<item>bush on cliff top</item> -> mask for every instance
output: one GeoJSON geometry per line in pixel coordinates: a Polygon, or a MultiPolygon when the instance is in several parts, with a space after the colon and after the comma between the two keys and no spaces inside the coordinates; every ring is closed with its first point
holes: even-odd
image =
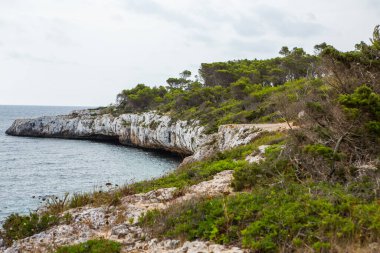
{"type": "MultiPolygon", "coordinates": [[[[202,64],[199,72],[200,78],[196,75],[195,80],[191,80],[191,71],[185,71],[181,73],[179,78],[168,78],[167,86],[151,87],[139,83],[135,88],[123,90],[117,97],[117,105],[110,111],[114,113],[141,112],[153,110],[163,113],[169,113],[173,119],[192,120],[198,120],[207,127],[208,132],[216,132],[218,125],[233,123],[245,123],[282,120],[282,116],[275,113],[278,109],[276,99],[271,99],[275,94],[282,93],[294,94],[295,87],[299,87],[299,84],[307,85],[308,81],[317,78],[317,69],[318,57],[307,54],[302,48],[294,48],[290,50],[285,47],[280,51],[281,57],[264,60],[243,60],[202,64]]],[[[109,114],[110,110],[105,109],[105,113],[109,114]]]]}

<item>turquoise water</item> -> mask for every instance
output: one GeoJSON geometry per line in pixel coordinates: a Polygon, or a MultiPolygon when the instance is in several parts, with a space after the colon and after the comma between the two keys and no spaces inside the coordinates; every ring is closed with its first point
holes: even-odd
{"type": "Polygon", "coordinates": [[[175,168],[179,162],[177,158],[140,149],[132,148],[113,144],[88,141],[18,137],[7,136],[4,132],[12,123],[14,119],[35,117],[43,115],[52,115],[65,114],[75,109],[81,109],[76,107],[14,106],[0,106],[0,221],[13,212],[26,213],[37,208],[40,204],[41,198],[48,195],[63,196],[65,192],[73,193],[90,191],[100,187],[107,189],[105,184],[109,183],[121,185],[128,182],[160,176],[166,172],[175,168]]]}

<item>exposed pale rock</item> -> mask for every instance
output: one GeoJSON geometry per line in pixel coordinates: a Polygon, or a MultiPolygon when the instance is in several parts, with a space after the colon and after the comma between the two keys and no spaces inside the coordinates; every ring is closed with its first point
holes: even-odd
{"type": "Polygon", "coordinates": [[[222,125],[224,126],[220,126],[218,132],[219,136],[218,141],[218,149],[221,151],[227,150],[241,145],[245,145],[249,143],[259,135],[261,131],[261,129],[257,128],[252,125],[222,125]]]}
{"type": "Polygon", "coordinates": [[[256,138],[262,131],[280,131],[289,129],[288,123],[270,124],[233,124],[220,126],[218,132],[213,134],[208,135],[204,133],[204,127],[199,125],[197,121],[190,123],[178,120],[174,122],[168,115],[161,115],[155,112],[149,112],[138,114],[123,114],[115,117],[110,114],[100,114],[99,112],[91,110],[83,110],[81,111],[75,111],[69,115],[53,116],[46,116],[33,119],[23,119],[15,120],[12,125],[6,132],[8,135],[41,137],[62,138],[85,139],[116,141],[122,144],[154,149],[165,150],[172,152],[191,156],[186,158],[183,162],[184,163],[200,160],[217,152],[227,150],[238,146],[247,144],[256,138]]]}
{"type": "Polygon", "coordinates": [[[188,241],[181,245],[180,241],[176,240],[171,240],[159,241],[154,239],[144,245],[140,245],[140,251],[136,251],[133,249],[126,250],[123,252],[133,252],[156,253],[207,253],[211,252],[216,253],[241,253],[246,252],[236,247],[227,247],[222,245],[214,244],[208,243],[210,242],[196,241],[190,242],[188,241]]]}
{"type": "Polygon", "coordinates": [[[179,121],[173,122],[169,116],[164,115],[160,115],[154,112],[149,112],[138,114],[123,114],[117,117],[107,114],[98,114],[87,110],[80,113],[78,111],[69,115],[53,116],[46,116],[33,119],[23,119],[15,120],[11,127],[5,132],[10,135],[24,136],[45,137],[85,139],[111,140],[118,141],[122,144],[155,149],[165,150],[177,153],[186,154],[192,154],[206,140],[203,133],[204,127],[195,124],[190,124],[185,121],[179,121]]]}
{"type": "Polygon", "coordinates": [[[231,182],[233,178],[233,171],[231,170],[227,170],[221,172],[214,176],[215,177],[211,180],[202,182],[196,185],[191,186],[188,191],[188,193],[193,194],[203,194],[207,193],[208,195],[212,195],[212,196],[220,194],[228,194],[232,192],[231,183],[231,182]]]}
{"type": "Polygon", "coordinates": [[[160,241],[149,237],[137,224],[138,218],[149,210],[158,209],[165,209],[171,206],[197,197],[206,196],[215,196],[223,194],[229,194],[233,191],[230,186],[232,178],[233,171],[224,171],[215,175],[211,180],[202,182],[187,189],[182,196],[176,197],[176,188],[168,188],[155,190],[145,193],[128,196],[122,198],[120,206],[114,207],[110,207],[104,206],[95,208],[88,206],[67,211],[72,215],[72,221],[69,225],[63,224],[55,226],[46,231],[21,240],[16,241],[12,246],[4,251],[0,250],[0,252],[12,253],[21,252],[48,252],[57,247],[63,245],[77,244],[95,238],[104,238],[122,242],[124,252],[243,252],[237,248],[232,249],[219,245],[213,244],[206,242],[188,242],[182,245],[179,241],[173,240],[168,240],[160,241]],[[123,219],[119,219],[120,214],[123,219]]]}
{"type": "Polygon", "coordinates": [[[198,147],[192,156],[186,157],[182,164],[184,164],[203,159],[212,155],[218,152],[228,150],[239,146],[248,144],[260,136],[264,132],[286,131],[291,127],[286,123],[279,123],[275,124],[234,124],[224,125],[220,126],[217,133],[208,136],[204,139],[203,144],[198,147]]]}
{"type": "Polygon", "coordinates": [[[263,160],[265,159],[263,155],[265,154],[265,151],[268,146],[269,148],[269,145],[262,145],[258,147],[258,150],[251,154],[247,156],[245,160],[249,163],[251,164],[254,163],[258,163],[263,160]]]}

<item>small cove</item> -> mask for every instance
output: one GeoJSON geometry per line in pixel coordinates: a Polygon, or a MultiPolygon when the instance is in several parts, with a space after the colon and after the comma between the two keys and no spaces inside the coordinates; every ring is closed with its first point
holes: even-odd
{"type": "Polygon", "coordinates": [[[156,152],[117,145],[113,143],[103,143],[91,141],[20,137],[6,136],[5,131],[12,123],[14,119],[35,117],[45,115],[53,115],[66,114],[73,110],[82,108],[73,107],[28,106],[0,106],[0,221],[10,214],[16,212],[25,214],[41,205],[39,197],[50,195],[61,196],[65,193],[86,192],[101,188],[107,190],[106,183],[122,185],[126,183],[157,177],[175,168],[180,162],[180,158],[164,153],[156,152]]]}

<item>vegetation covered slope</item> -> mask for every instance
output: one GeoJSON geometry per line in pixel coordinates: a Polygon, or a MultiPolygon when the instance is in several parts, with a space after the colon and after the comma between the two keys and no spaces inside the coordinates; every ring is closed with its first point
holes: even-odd
{"type": "MultiPolygon", "coordinates": [[[[312,64],[317,64],[316,72],[311,75],[298,76],[297,80],[282,79],[285,83],[271,83],[275,86],[266,86],[265,82],[259,84],[260,91],[252,91],[256,86],[243,77],[247,82],[246,90],[240,102],[244,103],[250,99],[259,104],[254,112],[271,100],[268,113],[273,113],[283,120],[295,122],[299,127],[291,129],[284,144],[280,146],[272,146],[267,150],[268,156],[265,161],[258,164],[236,167],[234,175],[234,187],[238,194],[222,198],[193,200],[165,211],[153,211],[141,219],[142,224],[152,233],[158,236],[177,238],[213,240],[222,243],[239,245],[257,252],[299,251],[340,252],[370,251],[380,241],[380,208],[379,204],[380,182],[380,117],[380,35],[378,25],[369,44],[362,42],[356,45],[355,51],[341,52],[326,43],[315,46],[319,56],[312,64]],[[267,95],[262,101],[257,92],[267,95]]],[[[231,92],[237,81],[232,78],[220,85],[231,92]],[[225,84],[231,80],[229,87],[225,84]]],[[[260,121],[265,113],[260,117],[246,118],[244,120],[260,121]]],[[[217,63],[214,67],[230,65],[217,63]]]]}
{"type": "Polygon", "coordinates": [[[156,110],[162,113],[169,113],[174,119],[197,120],[208,127],[209,132],[215,132],[219,125],[230,123],[243,123],[276,121],[281,120],[281,115],[276,114],[275,100],[268,99],[271,93],[282,92],[294,88],[290,86],[306,82],[306,79],[314,79],[318,76],[317,71],[318,57],[307,54],[300,48],[289,49],[285,47],[280,51],[282,57],[265,60],[243,60],[202,64],[198,76],[191,80],[191,72],[186,70],[181,73],[179,78],[168,78],[167,86],[151,87],[139,83],[135,88],[124,90],[118,95],[116,107],[107,108],[107,112],[119,113],[130,112],[140,112],[150,110],[156,110]]]}

